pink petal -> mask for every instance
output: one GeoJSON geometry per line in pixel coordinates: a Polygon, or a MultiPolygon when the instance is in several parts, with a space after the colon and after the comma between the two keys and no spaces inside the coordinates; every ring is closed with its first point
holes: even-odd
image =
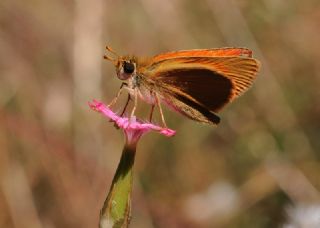
{"type": "Polygon", "coordinates": [[[164,128],[157,125],[155,125],[151,123],[143,123],[141,120],[137,119],[134,115],[132,118],[122,117],[119,116],[111,110],[111,109],[101,102],[94,100],[93,101],[88,103],[91,109],[92,109],[99,112],[116,123],[118,127],[123,129],[127,132],[131,130],[135,130],[140,131],[143,133],[153,130],[158,132],[168,137],[174,136],[176,132],[176,131],[173,130],[168,128],[164,128]]]}

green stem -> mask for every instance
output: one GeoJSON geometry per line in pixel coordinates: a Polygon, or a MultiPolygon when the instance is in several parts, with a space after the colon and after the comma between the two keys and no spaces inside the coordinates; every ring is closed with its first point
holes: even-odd
{"type": "Polygon", "coordinates": [[[123,149],[121,159],[112,182],[108,195],[101,210],[100,215],[100,228],[112,227],[116,228],[121,227],[128,227],[130,221],[131,207],[131,196],[132,188],[133,170],[133,166],[135,157],[136,149],[136,144],[130,144],[126,143],[123,149]]]}

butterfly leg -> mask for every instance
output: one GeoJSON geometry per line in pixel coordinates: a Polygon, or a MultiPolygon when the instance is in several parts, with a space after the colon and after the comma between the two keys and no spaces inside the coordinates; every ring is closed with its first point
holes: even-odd
{"type": "Polygon", "coordinates": [[[152,104],[150,113],[149,117],[149,121],[151,124],[152,119],[155,106],[155,104],[152,104]]]}
{"type": "Polygon", "coordinates": [[[133,117],[135,113],[137,105],[138,99],[138,95],[137,91],[138,93],[137,89],[134,89],[134,106],[131,112],[130,118],[131,117],[133,117]]]}
{"type": "Polygon", "coordinates": [[[162,122],[165,128],[167,128],[167,124],[166,124],[162,109],[161,104],[159,98],[157,94],[155,94],[156,104],[159,108],[159,110],[162,122]]]}
{"type": "Polygon", "coordinates": [[[114,97],[112,101],[108,104],[108,107],[110,107],[114,105],[119,97],[122,93],[123,90],[126,85],[127,87],[127,83],[122,83],[118,92],[116,96],[117,97],[114,97]]]}
{"type": "Polygon", "coordinates": [[[127,100],[125,105],[122,111],[120,116],[122,117],[124,114],[131,99],[131,97],[129,93],[127,99],[127,100]]]}

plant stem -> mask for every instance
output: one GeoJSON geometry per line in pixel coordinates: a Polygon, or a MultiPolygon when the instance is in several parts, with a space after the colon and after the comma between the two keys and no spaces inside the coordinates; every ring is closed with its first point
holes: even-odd
{"type": "Polygon", "coordinates": [[[136,143],[129,143],[127,141],[123,149],[121,158],[110,188],[108,195],[101,210],[100,215],[100,228],[115,227],[113,228],[124,227],[128,227],[130,221],[131,215],[131,196],[132,188],[133,170],[133,166],[135,157],[136,149],[136,143]]]}

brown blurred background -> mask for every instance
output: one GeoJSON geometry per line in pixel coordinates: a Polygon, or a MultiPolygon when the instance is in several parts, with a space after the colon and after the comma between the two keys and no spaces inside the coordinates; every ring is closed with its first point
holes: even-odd
{"type": "MultiPolygon", "coordinates": [[[[320,177],[320,120],[320,64],[320,2],[316,0],[301,1],[261,0],[158,0],[120,1],[86,0],[27,1],[1,0],[0,8],[0,227],[50,227],[97,227],[99,211],[106,195],[119,160],[123,144],[123,135],[101,116],[88,108],[87,101],[96,98],[108,103],[116,94],[120,85],[112,65],[102,59],[106,43],[120,54],[134,53],[139,56],[146,56],[174,50],[231,46],[247,47],[254,50],[254,55],[262,61],[262,71],[252,89],[221,113],[222,121],[218,127],[205,126],[191,121],[169,111],[165,113],[168,125],[177,131],[177,135],[169,139],[154,133],[148,134],[140,142],[136,159],[133,198],[133,215],[131,227],[309,227],[296,225],[318,223],[315,227],[320,227],[320,177]]],[[[147,105],[140,105],[139,115],[143,116],[148,109],[147,105]]]]}

